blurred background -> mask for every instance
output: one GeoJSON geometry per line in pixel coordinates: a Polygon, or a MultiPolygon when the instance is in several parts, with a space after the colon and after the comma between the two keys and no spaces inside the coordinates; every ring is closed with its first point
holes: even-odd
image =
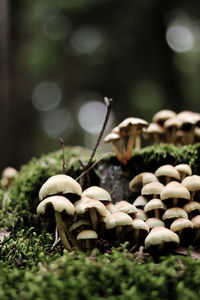
{"type": "MultiPolygon", "coordinates": [[[[23,0],[0,0],[0,7],[0,149],[0,170],[9,165],[18,168],[32,157],[60,148],[59,137],[63,138],[66,145],[82,145],[88,147],[92,147],[101,128],[106,111],[103,99],[105,95],[114,99],[113,108],[109,126],[113,127],[125,118],[131,116],[140,117],[150,122],[153,114],[161,109],[168,108],[178,112],[184,110],[200,111],[199,103],[200,93],[199,85],[200,75],[200,2],[192,0],[188,1],[171,0],[137,0],[133,1],[109,0],[38,0],[31,1],[23,0]]],[[[102,142],[100,146],[100,151],[107,151],[102,142]]]]}

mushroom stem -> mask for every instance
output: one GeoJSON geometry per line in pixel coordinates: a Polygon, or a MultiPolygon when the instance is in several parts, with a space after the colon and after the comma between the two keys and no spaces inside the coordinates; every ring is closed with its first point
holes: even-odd
{"type": "Polygon", "coordinates": [[[124,136],[120,136],[119,144],[120,146],[120,152],[122,156],[126,153],[125,144],[123,137],[124,136]]]}
{"type": "Polygon", "coordinates": [[[166,176],[166,185],[171,181],[169,176],[166,176]]]}
{"type": "Polygon", "coordinates": [[[160,218],[160,216],[159,209],[155,209],[155,218],[161,219],[160,218]]]}
{"type": "Polygon", "coordinates": [[[85,249],[86,251],[90,251],[91,249],[90,244],[90,240],[88,239],[86,239],[85,244],[85,249]]]}
{"type": "Polygon", "coordinates": [[[200,230],[198,230],[195,235],[194,242],[198,241],[198,240],[200,236],[200,230]]]}
{"type": "Polygon", "coordinates": [[[191,199],[190,199],[192,202],[195,194],[195,191],[192,191],[191,194],[191,199]]]}
{"type": "Polygon", "coordinates": [[[177,198],[173,198],[173,207],[177,207],[178,205],[178,199],[177,198]]]}
{"type": "Polygon", "coordinates": [[[135,134],[134,136],[133,134],[129,136],[126,155],[127,156],[127,160],[129,160],[132,156],[132,151],[134,144],[135,138],[135,134]]]}
{"type": "Polygon", "coordinates": [[[64,223],[64,228],[67,235],[71,241],[74,247],[80,248],[79,247],[79,246],[77,241],[74,236],[72,232],[69,231],[69,229],[70,225],[68,220],[67,219],[64,223]]]}
{"type": "Polygon", "coordinates": [[[122,158],[120,153],[117,148],[115,141],[112,141],[112,146],[115,154],[118,160],[121,161],[121,157],[122,158]]]}
{"type": "Polygon", "coordinates": [[[135,138],[135,149],[140,150],[141,148],[141,136],[139,135],[138,134],[135,138]]]}
{"type": "Polygon", "coordinates": [[[63,222],[61,214],[59,212],[55,211],[55,216],[57,227],[59,232],[60,238],[64,247],[70,252],[72,251],[72,249],[68,241],[65,231],[63,222]]]}
{"type": "Polygon", "coordinates": [[[90,215],[92,223],[92,226],[95,231],[98,229],[98,221],[97,214],[95,208],[91,208],[90,211],[90,215]]]}

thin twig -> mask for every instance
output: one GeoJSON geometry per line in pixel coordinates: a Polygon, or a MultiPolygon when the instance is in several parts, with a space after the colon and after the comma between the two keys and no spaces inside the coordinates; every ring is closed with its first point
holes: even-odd
{"type": "Polygon", "coordinates": [[[63,158],[63,174],[66,174],[66,168],[65,153],[65,146],[64,141],[61,137],[59,140],[62,146],[63,158]]]}
{"type": "Polygon", "coordinates": [[[101,160],[110,155],[113,155],[113,152],[110,152],[106,153],[102,156],[96,161],[86,170],[79,175],[75,180],[77,181],[79,180],[84,176],[92,169],[94,168],[96,164],[98,164],[101,160]]]}

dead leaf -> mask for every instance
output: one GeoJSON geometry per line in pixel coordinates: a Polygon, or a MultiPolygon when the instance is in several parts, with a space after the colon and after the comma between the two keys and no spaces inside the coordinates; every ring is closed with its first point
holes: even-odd
{"type": "Polygon", "coordinates": [[[194,259],[196,260],[200,259],[200,251],[192,249],[190,249],[182,247],[179,247],[175,249],[174,252],[178,254],[180,254],[186,256],[190,256],[194,259]]]}

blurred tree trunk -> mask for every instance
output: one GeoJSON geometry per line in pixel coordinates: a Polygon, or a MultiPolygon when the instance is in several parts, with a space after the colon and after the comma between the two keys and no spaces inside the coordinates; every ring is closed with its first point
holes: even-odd
{"type": "Polygon", "coordinates": [[[10,163],[11,157],[13,150],[11,147],[11,85],[10,62],[9,55],[10,57],[9,32],[10,31],[9,24],[9,0],[1,0],[0,3],[0,71],[0,124],[1,122],[0,137],[1,144],[0,151],[0,169],[4,168],[6,165],[10,163]]]}

